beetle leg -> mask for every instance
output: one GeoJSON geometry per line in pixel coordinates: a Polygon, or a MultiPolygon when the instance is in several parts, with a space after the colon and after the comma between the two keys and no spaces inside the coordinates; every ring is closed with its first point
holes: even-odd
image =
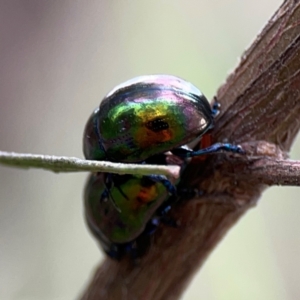
{"type": "Polygon", "coordinates": [[[100,203],[105,202],[107,201],[110,195],[108,189],[106,188],[102,193],[100,197],[100,203]]]}
{"type": "Polygon", "coordinates": [[[137,247],[135,239],[134,241],[122,244],[111,244],[110,248],[109,249],[105,251],[107,255],[111,257],[112,259],[120,261],[123,257],[125,254],[129,254],[130,258],[134,261],[139,257],[137,247]]]}
{"type": "Polygon", "coordinates": [[[114,199],[111,194],[110,191],[110,189],[106,188],[105,189],[102,193],[100,197],[100,202],[108,201],[107,200],[107,198],[109,202],[110,200],[116,210],[119,212],[121,212],[121,210],[117,205],[114,200],[114,199]]]}
{"type": "Polygon", "coordinates": [[[143,234],[152,235],[157,229],[160,223],[159,217],[155,216],[156,217],[152,217],[149,222],[148,222],[144,231],[143,234]]]}
{"type": "Polygon", "coordinates": [[[220,113],[220,109],[221,105],[219,101],[218,101],[216,97],[214,97],[212,105],[212,109],[211,112],[213,117],[215,117],[220,113]]]}
{"type": "Polygon", "coordinates": [[[120,260],[124,254],[124,249],[123,245],[112,244],[110,248],[110,249],[105,251],[107,255],[111,257],[111,258],[116,260],[120,260]]]}
{"type": "MultiPolygon", "coordinates": [[[[112,187],[115,182],[114,178],[116,178],[116,176],[121,176],[116,174],[107,173],[106,179],[105,183],[107,188],[109,189],[107,190],[111,190],[112,187]]],[[[129,201],[129,198],[128,197],[123,191],[120,187],[119,185],[114,184],[115,187],[125,199],[129,201]]]]}
{"type": "Polygon", "coordinates": [[[152,226],[152,231],[149,231],[149,228],[147,232],[149,234],[155,233],[154,232],[161,223],[162,223],[170,227],[172,227],[177,228],[178,226],[177,222],[171,217],[169,216],[167,216],[167,212],[169,211],[171,207],[170,206],[165,208],[168,210],[164,211],[164,209],[159,210],[161,211],[156,212],[156,216],[151,219],[150,223],[152,226]]]}
{"type": "MultiPolygon", "coordinates": [[[[100,197],[100,201],[102,202],[106,200],[104,199],[108,199],[113,205],[115,209],[119,212],[121,212],[121,210],[117,205],[111,193],[110,193],[112,186],[113,183],[112,174],[108,173],[105,179],[105,187],[106,187],[102,193],[100,197]]],[[[121,194],[123,195],[122,191],[121,194]]],[[[126,199],[128,198],[126,197],[125,197],[126,199]]]]}
{"type": "Polygon", "coordinates": [[[175,196],[177,194],[176,189],[176,187],[168,180],[166,176],[160,175],[147,175],[147,177],[148,177],[155,182],[159,182],[163,184],[166,189],[170,194],[175,196]]]}
{"type": "Polygon", "coordinates": [[[184,148],[178,148],[171,150],[173,154],[182,158],[187,158],[204,155],[210,154],[222,151],[236,153],[243,154],[245,153],[241,146],[228,143],[217,143],[205,148],[196,151],[192,151],[184,148]]]}
{"type": "Polygon", "coordinates": [[[162,212],[157,212],[157,215],[153,217],[152,218],[148,224],[144,232],[145,233],[148,235],[152,235],[157,229],[161,223],[162,223],[170,227],[172,227],[177,228],[178,226],[177,222],[172,218],[166,215],[166,212],[164,212],[160,211],[162,212]],[[163,214],[160,214],[161,213],[163,214]]]}

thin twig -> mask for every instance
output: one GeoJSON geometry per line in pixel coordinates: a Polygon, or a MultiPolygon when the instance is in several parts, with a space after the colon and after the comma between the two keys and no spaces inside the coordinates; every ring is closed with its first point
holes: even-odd
{"type": "Polygon", "coordinates": [[[28,154],[9,152],[0,151],[0,164],[22,168],[37,168],[57,172],[78,172],[82,171],[97,172],[105,172],[123,174],[145,175],[156,174],[165,175],[176,179],[179,177],[180,167],[178,166],[164,166],[156,165],[134,164],[115,163],[104,161],[98,161],[84,160],[79,158],[73,157],[58,156],[46,155],[28,154]]]}

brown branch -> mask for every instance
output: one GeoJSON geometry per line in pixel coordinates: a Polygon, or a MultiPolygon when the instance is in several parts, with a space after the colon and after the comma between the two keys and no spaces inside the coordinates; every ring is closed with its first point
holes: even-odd
{"type": "Polygon", "coordinates": [[[287,0],[278,10],[250,48],[243,56],[239,65],[219,90],[217,96],[222,106],[222,113],[217,119],[215,128],[212,134],[215,141],[227,140],[237,143],[243,143],[249,156],[242,158],[235,155],[222,154],[208,157],[205,161],[194,161],[185,170],[180,185],[200,188],[207,194],[199,199],[181,202],[172,208],[172,216],[181,223],[178,229],[162,226],[153,236],[152,246],[148,254],[143,257],[137,266],[126,260],[116,262],[107,258],[97,270],[92,281],[81,299],[178,299],[193,276],[217,244],[244,213],[255,204],[268,184],[298,184],[299,163],[286,160],[285,152],[289,150],[300,126],[300,0],[287,0]]]}
{"type": "Polygon", "coordinates": [[[245,171],[247,177],[255,178],[265,184],[270,185],[279,185],[296,186],[300,186],[300,161],[282,160],[278,160],[260,159],[247,166],[249,167],[245,171]]]}
{"type": "Polygon", "coordinates": [[[240,160],[231,161],[232,173],[239,174],[239,178],[243,178],[243,180],[251,180],[252,183],[255,182],[268,185],[300,186],[300,161],[288,160],[286,152],[284,152],[276,145],[263,141],[259,141],[257,142],[251,142],[242,144],[243,149],[247,152],[247,157],[240,157],[240,160]]]}

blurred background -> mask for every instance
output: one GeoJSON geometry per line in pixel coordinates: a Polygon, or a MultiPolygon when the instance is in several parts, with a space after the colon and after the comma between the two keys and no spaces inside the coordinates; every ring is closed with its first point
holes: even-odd
{"type": "MultiPolygon", "coordinates": [[[[80,1],[0,0],[0,150],[82,157],[82,132],[87,118],[106,93],[117,84],[138,75],[164,73],[176,75],[195,83],[210,100],[231,69],[237,65],[238,58],[282,2],[278,0],[234,0],[230,1],[218,0],[110,1],[80,1]]],[[[87,174],[53,174],[49,172],[33,170],[29,171],[0,167],[0,299],[32,299],[74,299],[79,296],[102,257],[102,253],[86,228],[83,217],[82,204],[82,190],[87,174]]],[[[299,211],[300,207],[299,188],[277,187],[265,192],[257,207],[244,216],[219,245],[187,290],[183,299],[225,300],[230,299],[299,299],[300,253],[299,211]]],[[[300,158],[299,142],[293,146],[291,157],[295,159],[300,158]]]]}

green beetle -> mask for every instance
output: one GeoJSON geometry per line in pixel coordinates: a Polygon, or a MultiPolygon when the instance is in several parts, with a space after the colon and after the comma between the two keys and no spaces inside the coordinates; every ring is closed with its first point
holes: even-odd
{"type": "Polygon", "coordinates": [[[139,177],[131,175],[113,175],[113,185],[110,189],[106,197],[114,199],[101,199],[100,196],[107,191],[105,182],[106,178],[110,174],[100,173],[92,173],[88,179],[85,188],[84,197],[85,215],[88,226],[95,237],[99,240],[100,244],[106,253],[113,258],[119,258],[123,256],[125,252],[132,252],[134,243],[139,236],[147,229],[149,234],[156,226],[159,216],[154,216],[156,211],[158,210],[169,196],[166,187],[159,181],[155,181],[148,176],[143,176],[139,177]],[[115,209],[116,204],[120,210],[115,209]]]}
{"type": "Polygon", "coordinates": [[[85,158],[95,160],[107,160],[121,162],[141,162],[154,155],[170,151],[188,143],[201,136],[211,128],[213,123],[213,113],[209,103],[203,94],[194,86],[190,83],[177,77],[168,75],[152,75],[138,77],[121,84],[111,91],[102,101],[99,108],[94,111],[86,124],[83,141],[85,158]]]}

